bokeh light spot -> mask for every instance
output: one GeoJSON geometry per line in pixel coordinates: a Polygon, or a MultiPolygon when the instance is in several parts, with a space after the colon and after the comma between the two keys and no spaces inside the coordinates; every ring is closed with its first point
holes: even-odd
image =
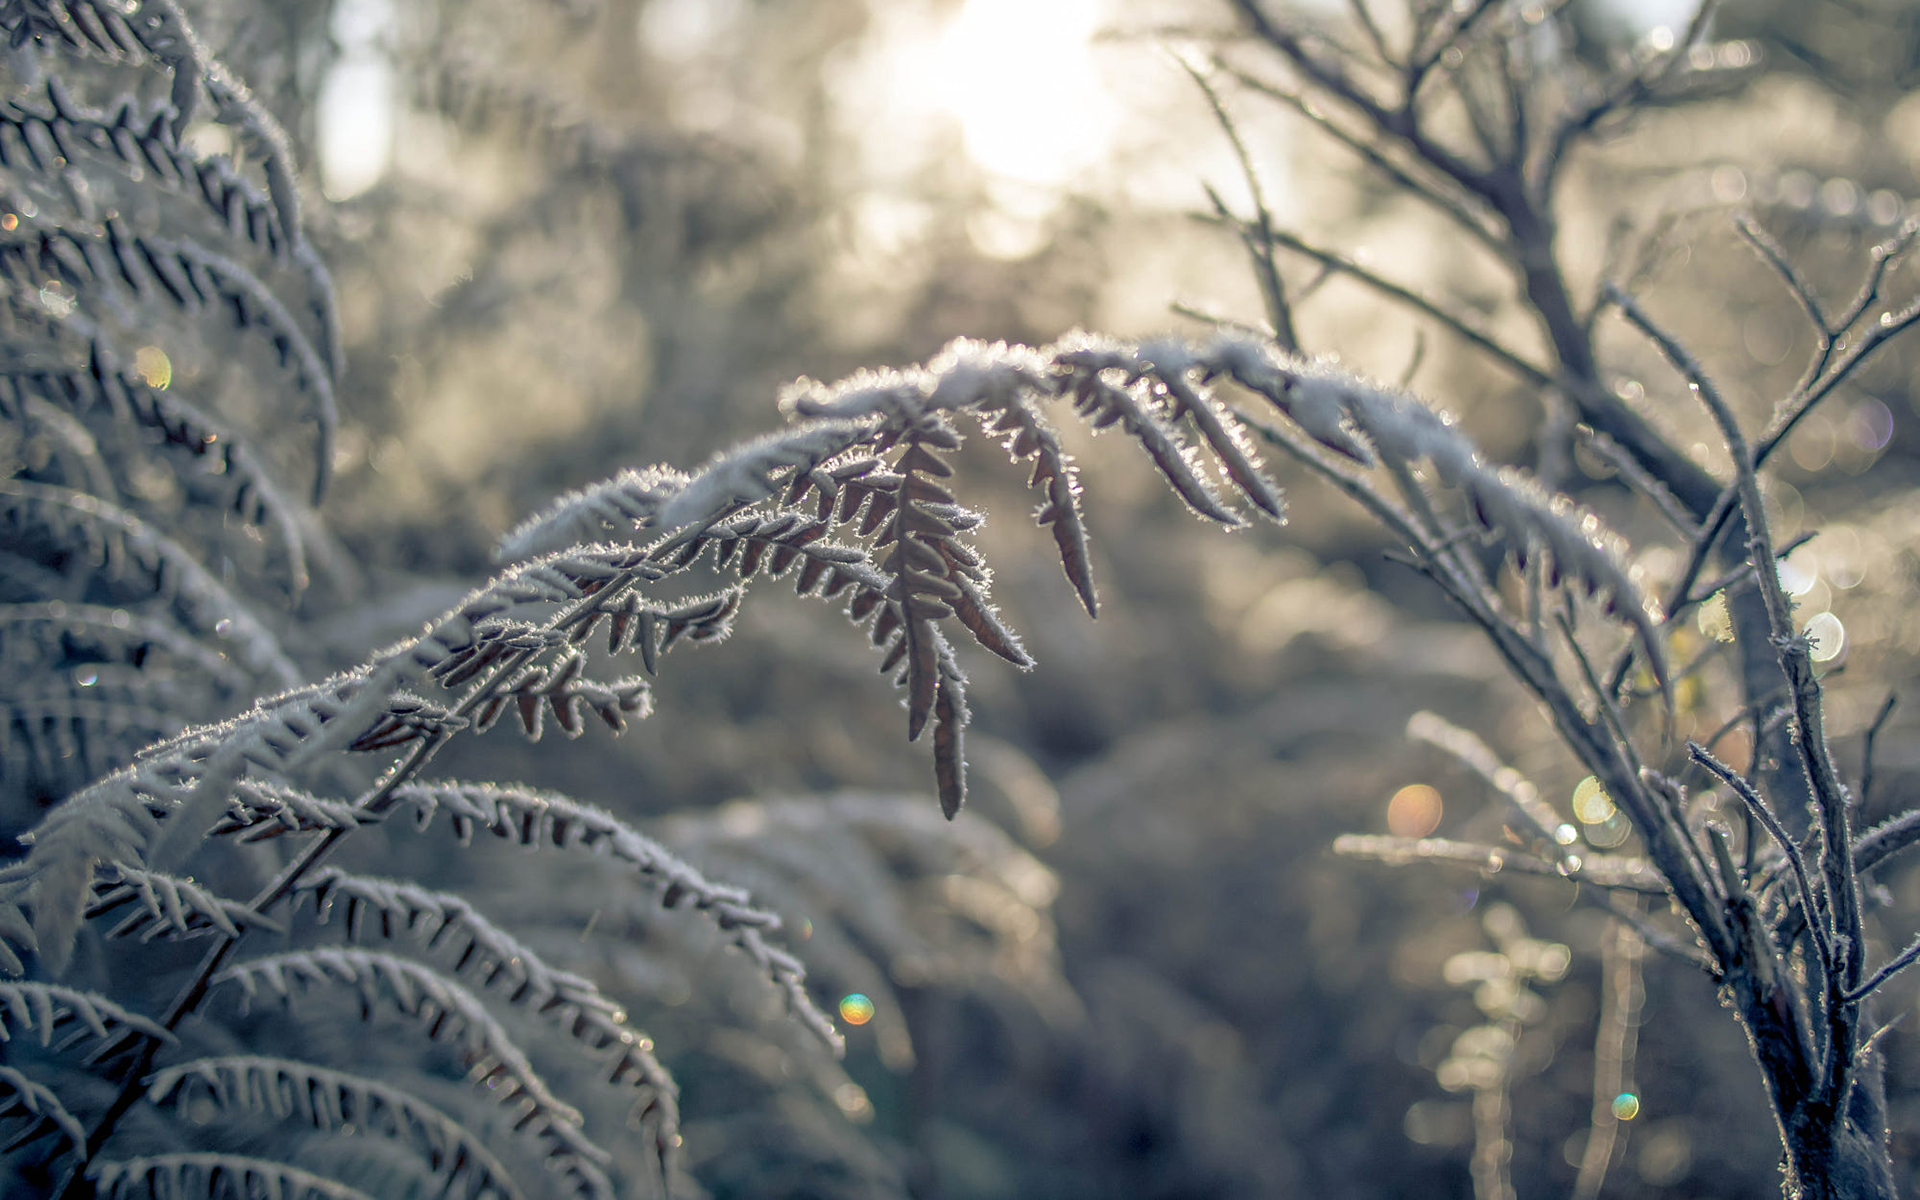
{"type": "Polygon", "coordinates": [[[1623,1121],[1630,1121],[1637,1117],[1640,1110],[1640,1102],[1635,1094],[1628,1092],[1623,1092],[1614,1098],[1611,1105],[1612,1112],[1616,1119],[1623,1121]]]}
{"type": "Polygon", "coordinates": [[[1606,822],[1616,814],[1616,808],[1610,797],[1596,777],[1588,776],[1577,785],[1573,793],[1572,804],[1574,813],[1579,820],[1588,825],[1598,825],[1606,822]]]}
{"type": "Polygon", "coordinates": [[[1394,836],[1410,838],[1426,837],[1437,828],[1442,818],[1444,805],[1440,792],[1427,784],[1410,784],[1397,791],[1389,802],[1387,816],[1388,829],[1394,836]]]}
{"type": "Polygon", "coordinates": [[[1892,437],[1894,422],[1892,414],[1886,405],[1878,400],[1869,398],[1858,403],[1853,410],[1849,422],[1849,432],[1855,442],[1863,451],[1878,451],[1884,449],[1892,437]]]}
{"type": "Polygon", "coordinates": [[[852,1025],[863,1025],[871,1021],[875,1013],[875,1006],[868,996],[860,993],[851,993],[841,1000],[839,1006],[839,1014],[844,1021],[852,1025]]]}
{"type": "Polygon", "coordinates": [[[170,385],[172,374],[171,362],[165,352],[157,346],[148,345],[140,348],[134,355],[134,367],[136,372],[149,387],[164,390],[170,385]]]}
{"type": "Polygon", "coordinates": [[[1846,645],[1846,634],[1842,623],[1832,612],[1821,612],[1809,619],[1804,631],[1810,642],[1810,657],[1816,662],[1824,663],[1832,661],[1841,655],[1846,645]]]}

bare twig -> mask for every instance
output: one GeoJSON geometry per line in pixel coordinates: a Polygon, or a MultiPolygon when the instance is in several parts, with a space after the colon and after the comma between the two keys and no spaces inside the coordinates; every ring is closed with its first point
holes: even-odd
{"type": "Polygon", "coordinates": [[[1226,204],[1210,185],[1206,190],[1215,210],[1222,220],[1240,228],[1255,278],[1259,285],[1275,339],[1284,351],[1293,352],[1299,349],[1292,313],[1274,255],[1273,220],[1246,144],[1217,91],[1199,68],[1184,58],[1177,60],[1206,98],[1218,124],[1227,137],[1243,175],[1255,213],[1252,230],[1233,218],[1226,204]]]}
{"type": "MultiPolygon", "coordinates": [[[[1602,950],[1602,1000],[1595,1040],[1593,1090],[1589,1133],[1572,1194],[1575,1200],[1594,1200],[1599,1196],[1618,1144],[1618,1121],[1613,1107],[1617,1098],[1629,1089],[1636,1055],[1641,964],[1645,944],[1630,922],[1622,920],[1611,923],[1602,950]]],[[[1638,905],[1624,900],[1621,905],[1638,912],[1638,905]]]]}
{"type": "MultiPolygon", "coordinates": [[[[1807,865],[1798,846],[1750,783],[1698,743],[1690,741],[1688,748],[1690,757],[1728,785],[1779,845],[1789,864],[1804,912],[1818,912],[1819,897],[1815,894],[1807,865]]],[[[1821,922],[1812,922],[1809,927],[1816,950],[1815,960],[1825,974],[1830,972],[1834,961],[1833,938],[1821,922]]]]}
{"type": "Polygon", "coordinates": [[[1552,378],[1546,371],[1434,302],[1338,253],[1315,246],[1283,230],[1275,229],[1270,234],[1273,243],[1309,258],[1334,271],[1345,274],[1435,320],[1484,351],[1536,388],[1551,386],[1552,378]]]}
{"type": "Polygon", "coordinates": [[[1865,811],[1870,803],[1873,784],[1875,780],[1875,741],[1894,712],[1898,698],[1896,693],[1890,691],[1864,735],[1863,761],[1858,804],[1860,809],[1865,811]]]}
{"type": "Polygon", "coordinates": [[[1579,869],[1580,862],[1569,849],[1577,833],[1542,796],[1533,782],[1504,762],[1473,732],[1453,724],[1436,714],[1422,710],[1410,719],[1407,728],[1409,736],[1439,748],[1476,772],[1487,782],[1507,797],[1526,822],[1549,845],[1555,848],[1561,873],[1570,874],[1579,869]]]}

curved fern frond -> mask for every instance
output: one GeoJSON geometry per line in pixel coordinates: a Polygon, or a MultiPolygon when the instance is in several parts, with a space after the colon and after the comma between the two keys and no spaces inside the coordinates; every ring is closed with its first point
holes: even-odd
{"type": "Polygon", "coordinates": [[[136,571],[155,594],[173,602],[196,627],[231,641],[247,666],[282,684],[296,680],[300,674],[274,637],[231,592],[178,543],[117,506],[73,490],[15,480],[0,480],[0,525],[16,537],[43,530],[64,546],[82,546],[112,579],[136,571]]]}
{"type": "Polygon", "coordinates": [[[129,1011],[103,996],[54,984],[23,981],[0,981],[0,1041],[8,1041],[21,1032],[34,1035],[42,1047],[65,1051],[88,1041],[98,1043],[85,1060],[94,1063],[119,1050],[135,1034],[170,1044],[175,1040],[172,1034],[153,1021],[129,1011]]]}
{"type": "MultiPolygon", "coordinates": [[[[101,453],[98,440],[83,424],[64,409],[37,395],[27,395],[21,398],[14,414],[28,442],[30,457],[43,455],[52,463],[56,463],[66,485],[90,494],[109,495],[116,491],[110,468],[101,453]]],[[[1,407],[0,416],[9,415],[1,407]]]]}
{"type": "Polygon", "coordinates": [[[660,906],[671,909],[687,903],[708,916],[769,978],[786,998],[789,1011],[837,1051],[842,1042],[830,1019],[815,1006],[804,985],[805,969],[794,956],[767,943],[764,936],[780,927],[779,915],[751,905],[745,891],[709,882],[703,875],[658,844],[606,812],[562,796],[502,785],[443,782],[401,784],[391,795],[396,807],[412,807],[416,826],[424,831],[443,810],[454,833],[465,844],[476,830],[484,830],[528,848],[578,849],[607,856],[658,889],[660,906]]]}
{"type": "Polygon", "coordinates": [[[336,909],[344,909],[347,936],[358,943],[374,932],[391,941],[406,932],[422,940],[428,949],[452,954],[454,974],[477,979],[482,986],[553,1025],[590,1055],[607,1060],[599,1065],[609,1082],[629,1084],[647,1093],[639,1112],[654,1124],[658,1153],[670,1153],[678,1129],[677,1084],[653,1055],[651,1040],[628,1025],[626,1012],[586,978],[551,967],[527,945],[493,923],[462,898],[402,882],[359,876],[330,867],[317,870],[299,882],[295,897],[311,895],[318,920],[326,924],[336,909]]]}
{"type": "Polygon", "coordinates": [[[57,1132],[71,1148],[84,1149],[87,1140],[85,1129],[52,1091],[11,1067],[0,1066],[0,1083],[10,1094],[0,1095],[0,1121],[24,1122],[23,1127],[0,1148],[8,1153],[49,1132],[57,1132]]]}
{"type": "Polygon", "coordinates": [[[1277,488],[1268,480],[1241,422],[1207,388],[1194,386],[1193,374],[1206,366],[1187,344],[1169,338],[1132,347],[1079,335],[1068,339],[1053,357],[1055,368],[1066,376],[1062,384],[1070,385],[1075,376],[1116,372],[1131,383],[1147,380],[1156,390],[1156,398],[1170,425],[1186,419],[1213,453],[1225,475],[1247,500],[1273,520],[1284,520],[1284,503],[1277,488]]]}
{"type": "MultiPolygon", "coordinates": [[[[286,496],[275,480],[276,472],[260,461],[249,442],[172,390],[163,391],[128,373],[99,330],[91,328],[75,313],[60,321],[60,332],[82,335],[87,365],[37,361],[0,363],[1,403],[21,407],[39,397],[84,418],[100,407],[125,428],[154,431],[163,449],[201,461],[188,480],[197,491],[218,487],[221,506],[252,526],[271,526],[284,553],[290,592],[298,594],[306,587],[309,554],[335,569],[337,555],[329,541],[310,527],[298,504],[286,496]]],[[[96,490],[97,495],[112,495],[112,489],[96,490]]]]}
{"type": "Polygon", "coordinates": [[[1476,524],[1499,543],[1503,555],[1524,568],[1535,554],[1546,557],[1549,585],[1557,587],[1563,577],[1579,582],[1588,594],[1602,597],[1606,613],[1632,628],[1658,677],[1665,683],[1665,658],[1655,626],[1661,617],[1622,560],[1627,545],[1595,516],[1564,497],[1552,496],[1517,468],[1486,466],[1471,441],[1447,418],[1412,397],[1326,365],[1277,360],[1253,340],[1223,336],[1190,361],[1204,372],[1226,376],[1273,403],[1316,443],[1366,467],[1381,457],[1398,464],[1428,463],[1441,483],[1461,490],[1476,524]]]}
{"type": "Polygon", "coordinates": [[[250,682],[229,658],[166,617],[97,605],[44,602],[0,605],[0,663],[20,662],[37,666],[75,657],[111,656],[143,668],[154,650],[177,659],[185,666],[227,688],[240,689],[250,682]]]}
{"type": "Polygon", "coordinates": [[[310,416],[316,427],[314,501],[324,497],[338,421],[332,371],[320,352],[270,288],[243,264],[193,241],[133,233],[116,218],[110,218],[95,231],[70,223],[40,231],[24,229],[18,237],[0,239],[0,275],[25,288],[37,280],[54,279],[76,290],[84,300],[91,288],[117,282],[139,300],[157,299],[194,314],[213,306],[232,319],[237,330],[258,332],[274,350],[298,388],[312,397],[310,416]]]}
{"type": "Polygon", "coordinates": [[[224,820],[210,831],[210,836],[236,835],[241,841],[259,841],[289,833],[344,831],[378,820],[349,802],[323,799],[284,785],[256,779],[244,779],[237,782],[230,810],[224,820]]]}
{"type": "Polygon", "coordinates": [[[236,1154],[214,1153],[173,1153],[116,1160],[97,1160],[86,1168],[88,1176],[94,1180],[97,1194],[109,1200],[131,1200],[142,1195],[157,1200],[185,1200],[189,1198],[270,1197],[274,1200],[376,1200],[360,1190],[282,1163],[236,1154]]]}
{"type": "Polygon", "coordinates": [[[403,1090],[360,1075],[292,1060],[265,1056],[237,1055],[200,1058],[166,1068],[154,1074],[146,1094],[152,1103],[178,1105],[203,1095],[224,1111],[254,1112],[281,1120],[298,1119],[323,1132],[350,1127],[353,1131],[392,1139],[412,1147],[445,1182],[443,1194],[480,1198],[494,1195],[505,1200],[524,1200],[524,1193],[480,1138],[443,1112],[403,1090]]]}
{"type": "MultiPolygon", "coordinates": [[[[272,199],[223,155],[199,155],[173,138],[170,126],[172,114],[164,104],[145,109],[130,94],[118,98],[112,112],[88,108],[76,100],[56,74],[46,79],[44,108],[17,100],[0,105],[0,147],[8,146],[10,131],[29,152],[38,141],[56,145],[71,164],[89,150],[88,159],[111,163],[128,172],[150,177],[201,205],[224,233],[249,243],[271,258],[284,261],[290,257],[291,237],[282,227],[272,199]]],[[[0,158],[0,165],[16,166],[17,154],[0,158]]]]}
{"type": "Polygon", "coordinates": [[[238,938],[241,923],[279,932],[282,926],[241,903],[218,897],[192,880],[116,862],[105,865],[105,878],[95,882],[96,896],[86,916],[97,917],[130,904],[137,907],[108,934],[109,938],[139,935],[144,942],[163,936],[189,937],[210,932],[238,938]]]}
{"type": "Polygon", "coordinates": [[[603,541],[609,534],[624,536],[653,525],[662,506],[686,486],[691,477],[672,467],[662,465],[641,469],[628,469],[600,483],[563,496],[507,534],[495,548],[495,561],[514,561],[560,550],[577,544],[603,541]]]}
{"type": "MultiPolygon", "coordinates": [[[[1034,520],[1051,530],[1064,569],[1089,616],[1096,616],[1098,607],[1086,530],[1080,506],[1081,490],[1073,462],[1060,443],[1058,432],[1034,404],[1030,396],[1043,390],[1045,362],[1035,354],[1030,381],[1008,381],[982,391],[974,411],[989,436],[998,437],[1014,461],[1034,460],[1028,487],[1044,487],[1047,498],[1034,520]]],[[[963,342],[944,352],[958,357],[973,347],[963,342]]]]}
{"type": "Polygon", "coordinates": [[[625,730],[627,716],[642,720],[652,711],[651,684],[638,675],[608,683],[583,677],[585,657],[572,652],[545,666],[531,666],[498,684],[474,713],[473,726],[482,731],[490,728],[511,702],[528,740],[538,741],[544,729],[544,713],[549,711],[568,737],[578,737],[584,730],[580,712],[584,708],[599,716],[614,734],[625,730]]]}
{"type": "Polygon", "coordinates": [[[231,965],[214,975],[210,982],[240,987],[244,1005],[264,994],[286,1001],[315,988],[347,987],[359,994],[363,1018],[383,1007],[422,1021],[433,1041],[452,1040],[469,1069],[468,1080],[496,1103],[514,1109],[514,1129],[535,1131],[547,1144],[548,1157],[560,1165],[578,1157],[597,1169],[611,1160],[609,1154],[582,1134],[580,1112],[554,1095],[503,1026],[474,995],[454,981],[422,965],[385,952],[323,947],[266,956],[231,965]]]}
{"type": "MultiPolygon", "coordinates": [[[[696,643],[722,641],[731,633],[744,594],[741,588],[730,588],[722,592],[668,604],[649,600],[634,591],[625,592],[608,604],[596,606],[569,637],[576,644],[590,637],[601,615],[609,617],[608,654],[638,649],[647,674],[657,673],[658,657],[682,639],[696,643]]],[[[809,591],[827,571],[824,567],[809,580],[808,573],[816,558],[810,558],[799,573],[801,593],[809,591]]]]}

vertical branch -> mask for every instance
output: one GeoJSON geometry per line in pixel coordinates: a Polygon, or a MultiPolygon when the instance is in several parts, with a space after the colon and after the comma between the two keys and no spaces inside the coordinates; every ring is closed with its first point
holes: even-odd
{"type": "MultiPolygon", "coordinates": [[[[1470,1161],[1470,1171],[1476,1200],[1517,1200],[1510,1177],[1510,1163],[1512,1155],[1511,1128],[1511,1063],[1500,1071],[1497,1081],[1488,1086],[1475,1089],[1472,1107],[1474,1130],[1474,1148],[1470,1161]]],[[[1501,1027],[1517,1040],[1520,1031],[1518,1022],[1509,1018],[1501,1027]]]]}
{"type": "MultiPolygon", "coordinates": [[[[1620,1123],[1613,1107],[1618,1097],[1627,1092],[1634,1074],[1644,941],[1626,920],[1611,921],[1602,951],[1602,998],[1594,1051],[1595,1062],[1589,1134],[1572,1194],[1573,1200],[1597,1200],[1620,1143],[1620,1123]]],[[[1641,907],[1636,897],[1619,901],[1637,914],[1641,907]]]]}
{"type": "Polygon", "coordinates": [[[1178,59],[1180,64],[1206,98],[1218,124],[1227,137],[1243,174],[1254,209],[1255,219],[1251,230],[1233,218],[1225,203],[1210,186],[1206,191],[1218,215],[1233,228],[1239,231],[1261,293],[1275,341],[1289,353],[1299,351],[1299,343],[1283,281],[1279,274],[1274,251],[1274,224],[1249,151],[1223,101],[1201,70],[1185,59],[1178,59]]]}
{"type": "Polygon", "coordinates": [[[1751,448],[1727,404],[1695,358],[1647,316],[1632,297],[1612,288],[1608,296],[1684,377],[1715,421],[1730,453],[1758,593],[1766,610],[1771,643],[1791,692],[1795,746],[1812,789],[1822,838],[1824,893],[1832,918],[1833,962],[1825,980],[1828,1045],[1819,1101],[1826,1121],[1839,1122],[1851,1081],[1857,1038],[1858,1009],[1847,997],[1860,983],[1864,961],[1864,939],[1857,871],[1854,866],[1847,790],[1839,779],[1825,733],[1821,692],[1807,639],[1793,628],[1790,603],[1781,584],[1751,448]]]}

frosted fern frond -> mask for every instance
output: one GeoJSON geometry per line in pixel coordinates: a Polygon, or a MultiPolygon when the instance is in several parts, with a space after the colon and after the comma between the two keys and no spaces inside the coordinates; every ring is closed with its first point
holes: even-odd
{"type": "Polygon", "coordinates": [[[332,372],[309,337],[269,287],[243,264],[193,241],[135,233],[115,217],[93,230],[74,223],[37,231],[23,225],[18,237],[0,238],[0,276],[23,288],[31,288],[37,280],[56,279],[86,300],[92,289],[117,284],[137,303],[162,302],[196,315],[210,308],[231,319],[237,331],[258,334],[272,348],[296,387],[312,396],[309,415],[316,427],[315,461],[321,465],[313,485],[316,500],[323,495],[338,421],[332,372]]]}
{"type": "Polygon", "coordinates": [[[446,706],[405,691],[398,691],[389,697],[384,710],[373,724],[347,745],[349,750],[368,752],[400,746],[421,737],[443,738],[471,726],[471,722],[446,706]]]}
{"type": "Polygon", "coordinates": [[[148,1018],[132,1013],[104,996],[55,984],[23,981],[0,981],[0,1041],[10,1041],[21,1034],[31,1035],[41,1047],[64,1051],[89,1041],[96,1043],[88,1061],[104,1058],[125,1044],[133,1034],[168,1043],[175,1041],[173,1035],[148,1018]]]}
{"type": "Polygon", "coordinates": [[[455,974],[477,980],[486,989],[535,1014],[560,1031],[590,1057],[596,1058],[607,1081],[634,1087],[646,1093],[639,1112],[653,1124],[657,1154],[669,1154],[678,1130],[677,1085],[652,1053],[652,1041],[628,1025],[625,1011],[584,977],[553,968],[525,944],[493,923],[462,898],[401,882],[360,876],[329,867],[312,873],[299,883],[296,895],[311,896],[318,919],[326,924],[337,909],[343,909],[347,936],[358,943],[375,934],[390,941],[408,933],[423,942],[427,949],[451,955],[455,974]]]}
{"type": "Polygon", "coordinates": [[[0,1096],[0,1121],[25,1122],[24,1126],[0,1147],[9,1153],[48,1132],[57,1132],[71,1148],[84,1149],[87,1140],[84,1127],[60,1101],[56,1093],[13,1068],[0,1066],[0,1087],[8,1090],[0,1096]]]}
{"type": "Polygon", "coordinates": [[[1193,373],[1207,374],[1208,366],[1192,347],[1173,339],[1163,339],[1131,348],[1115,343],[1102,343],[1085,335],[1072,340],[1072,345],[1055,356],[1059,367],[1072,372],[1116,372],[1130,381],[1148,379],[1157,387],[1162,405],[1172,421],[1186,420],[1210,449],[1228,478],[1251,503],[1272,519],[1284,520],[1284,503],[1276,487],[1268,480],[1242,424],[1206,387],[1194,385],[1193,373]]]}
{"type": "Polygon", "coordinates": [[[58,75],[49,76],[44,85],[44,102],[22,98],[0,106],[0,165],[15,166],[22,156],[7,151],[24,148],[29,165],[44,156],[34,152],[37,144],[53,145],[68,162],[101,162],[154,179],[161,186],[201,206],[222,232],[249,243],[269,258],[290,261],[293,243],[271,198],[224,155],[195,153],[192,147],[175,140],[169,127],[173,113],[163,104],[144,105],[131,94],[118,97],[111,110],[90,108],[75,99],[58,75]]]}
{"type": "Polygon", "coordinates": [[[482,1139],[448,1115],[405,1091],[361,1075],[287,1059],[262,1056],[236,1055],[194,1059],[156,1072],[146,1094],[155,1105],[182,1105],[204,1096],[224,1112],[253,1112],[281,1120],[299,1120],[324,1133],[350,1127],[357,1133],[388,1138],[407,1145],[422,1156],[436,1175],[444,1178],[445,1194],[479,1200],[490,1195],[505,1200],[525,1200],[525,1195],[482,1139]]]}
{"type": "MultiPolygon", "coordinates": [[[[159,828],[147,800],[134,785],[135,771],[125,768],[77,794],[55,808],[33,833],[22,836],[30,845],[28,858],[0,870],[0,933],[36,951],[54,976],[63,975],[84,918],[98,865],[112,861],[141,862],[159,828]],[[20,904],[32,910],[30,925],[18,930],[20,904]]],[[[18,964],[8,964],[15,974],[18,964]]]]}
{"type": "MultiPolygon", "coordinates": [[[[638,650],[647,674],[656,674],[659,656],[682,639],[694,642],[723,641],[731,632],[744,595],[743,589],[731,588],[719,593],[672,603],[655,602],[634,591],[625,592],[608,604],[595,606],[569,637],[576,644],[589,638],[602,615],[609,619],[607,650],[609,654],[638,650]]],[[[816,557],[809,557],[799,574],[803,594],[818,582],[825,569],[808,577],[816,557]]]]}
{"type": "Polygon", "coordinates": [[[742,506],[766,499],[775,494],[774,473],[792,469],[807,472],[870,435],[872,427],[865,423],[821,421],[749,442],[720,455],[692,475],[661,467],[627,472],[562,499],[509,534],[495,553],[501,559],[516,559],[603,536],[606,530],[634,535],[646,530],[664,534],[692,527],[696,531],[742,506]]]}
{"type": "Polygon", "coordinates": [[[214,931],[232,938],[240,935],[239,923],[278,931],[278,924],[257,914],[244,904],[218,897],[194,881],[117,862],[105,865],[103,877],[95,883],[96,895],[86,914],[91,919],[131,904],[135,909],[107,934],[111,937],[139,936],[143,942],[163,936],[187,937],[214,931]]]}
{"type": "Polygon", "coordinates": [[[580,850],[608,857],[657,890],[661,907],[672,909],[688,904],[709,917],[785,996],[790,1012],[836,1050],[841,1040],[831,1021],[815,1006],[804,985],[806,971],[796,958],[764,940],[781,925],[778,915],[753,906],[744,890],[713,883],[658,844],[606,812],[562,796],[502,785],[442,782],[402,784],[391,793],[395,808],[412,809],[416,826],[424,830],[443,811],[454,834],[465,844],[476,830],[486,830],[530,849],[580,850]]]}
{"type": "Polygon", "coordinates": [[[94,1180],[96,1193],[108,1200],[126,1200],[143,1195],[158,1200],[187,1200],[193,1196],[213,1199],[270,1197],[274,1200],[375,1200],[362,1191],[283,1163],[236,1154],[212,1153],[174,1153],[115,1160],[97,1160],[87,1168],[88,1177],[94,1180]]]}
{"type": "MultiPolygon", "coordinates": [[[[0,12],[0,24],[16,47],[31,40],[74,56],[134,68],[156,66],[170,75],[169,101],[146,125],[147,145],[132,136],[131,106],[123,102],[110,128],[100,128],[105,119],[78,106],[58,88],[48,89],[54,118],[42,126],[51,142],[55,134],[105,150],[110,145],[126,169],[196,186],[234,232],[244,223],[251,240],[259,240],[251,193],[231,185],[232,160],[222,155],[193,160],[191,173],[176,154],[184,132],[198,113],[203,97],[213,102],[209,118],[236,131],[264,187],[285,251],[308,282],[307,302],[318,329],[321,358],[330,378],[339,370],[338,325],[330,276],[305,237],[289,139],[273,116],[203,43],[175,0],[154,0],[136,9],[101,0],[23,0],[0,12]],[[176,153],[158,153],[162,143],[176,153]]],[[[329,464],[322,460],[322,481],[329,464]]]]}
{"type": "Polygon", "coordinates": [[[651,713],[651,686],[646,679],[636,676],[605,683],[582,676],[585,658],[573,652],[543,667],[529,667],[494,690],[475,712],[474,727],[482,731],[490,727],[511,704],[529,741],[538,741],[543,731],[547,711],[568,737],[577,737],[583,732],[582,709],[595,713],[615,734],[624,731],[628,715],[641,720],[651,713]]]}
{"type": "Polygon", "coordinates": [[[1315,442],[1365,467],[1382,458],[1408,467],[1426,462],[1442,484],[1459,489],[1477,526],[1500,545],[1503,554],[1523,569],[1537,556],[1545,558],[1548,585],[1558,587],[1563,578],[1578,582],[1588,594],[1602,598],[1606,612],[1632,628],[1661,678],[1665,662],[1656,625],[1661,616],[1622,560],[1627,546],[1592,513],[1549,493],[1519,469],[1485,465],[1471,441],[1446,417],[1409,396],[1323,363],[1306,363],[1278,357],[1253,339],[1223,336],[1196,354],[1193,362],[1208,374],[1228,377],[1271,402],[1315,442]]]}
{"type": "Polygon", "coordinates": [[[198,629],[231,641],[247,666],[279,684],[291,683],[299,674],[274,637],[237,598],[178,543],[117,506],[73,490],[15,480],[0,480],[0,523],[16,537],[42,533],[65,545],[83,548],[111,579],[134,577],[172,604],[198,629]]]}
{"type": "MultiPolygon", "coordinates": [[[[999,437],[1014,461],[1034,460],[1028,487],[1045,489],[1046,501],[1034,518],[1052,532],[1064,568],[1089,616],[1098,614],[1088,540],[1079,501],[1081,490],[1073,462],[1062,446],[1057,431],[1030,398],[1036,388],[1004,385],[983,390],[974,410],[989,436],[999,437]]],[[[1032,379],[1039,380],[1043,364],[1036,363],[1032,379]]]]}
{"type": "Polygon", "coordinates": [[[0,415],[40,398],[81,419],[97,419],[100,410],[120,427],[122,438],[140,435],[145,446],[157,434],[159,450],[188,457],[194,486],[202,490],[217,484],[224,494],[223,507],[249,525],[270,527],[277,535],[285,558],[289,590],[298,595],[306,586],[309,554],[317,551],[320,562],[337,571],[334,548],[276,482],[276,471],[261,461],[249,440],[198,408],[175,389],[160,390],[127,372],[97,329],[89,329],[79,314],[70,314],[59,323],[62,333],[78,333],[84,338],[85,365],[68,365],[63,362],[0,362],[0,415]]]}
{"type": "Polygon", "coordinates": [[[691,477],[666,465],[642,469],[630,469],[590,487],[563,496],[507,534],[495,548],[495,560],[512,561],[552,552],[581,543],[603,541],[609,533],[630,535],[654,524],[662,505],[686,486],[691,477]]]}
{"type": "Polygon", "coordinates": [[[264,994],[286,1000],[316,989],[347,987],[359,994],[362,1018],[370,1018],[375,1010],[388,1008],[421,1021],[432,1040],[453,1042],[468,1068],[468,1080],[495,1102],[512,1109],[515,1129],[532,1131],[541,1138],[556,1166],[579,1156],[598,1169],[610,1161],[607,1152],[587,1139],[580,1129],[580,1113],[554,1095],[510,1035],[475,996],[457,983],[421,965],[388,953],[353,949],[311,949],[256,958],[227,967],[212,977],[213,984],[231,984],[243,990],[243,1005],[264,994]]]}
{"type": "Polygon", "coordinates": [[[19,424],[21,433],[28,445],[37,447],[64,483],[88,494],[113,494],[112,470],[101,451],[100,442],[86,426],[67,411],[38,395],[28,394],[23,397],[11,413],[0,403],[0,416],[12,416],[19,424]]]}
{"type": "Polygon", "coordinates": [[[144,668],[155,652],[178,660],[195,674],[232,689],[244,688],[250,680],[229,658],[167,617],[96,605],[52,601],[0,605],[0,665],[40,668],[47,662],[76,657],[77,648],[89,658],[119,659],[144,668]]]}
{"type": "Polygon", "coordinates": [[[870,436],[874,429],[865,421],[813,421],[782,433],[772,434],[742,444],[716,457],[698,472],[660,508],[657,525],[665,532],[701,529],[738,507],[773,497],[780,487],[773,476],[784,470],[806,473],[870,436]]]}
{"type": "Polygon", "coordinates": [[[210,836],[235,835],[242,841],[261,841],[284,834],[335,830],[344,831],[378,820],[348,802],[323,799],[287,786],[256,779],[244,779],[236,783],[229,811],[225,819],[210,831],[210,836]]]}

